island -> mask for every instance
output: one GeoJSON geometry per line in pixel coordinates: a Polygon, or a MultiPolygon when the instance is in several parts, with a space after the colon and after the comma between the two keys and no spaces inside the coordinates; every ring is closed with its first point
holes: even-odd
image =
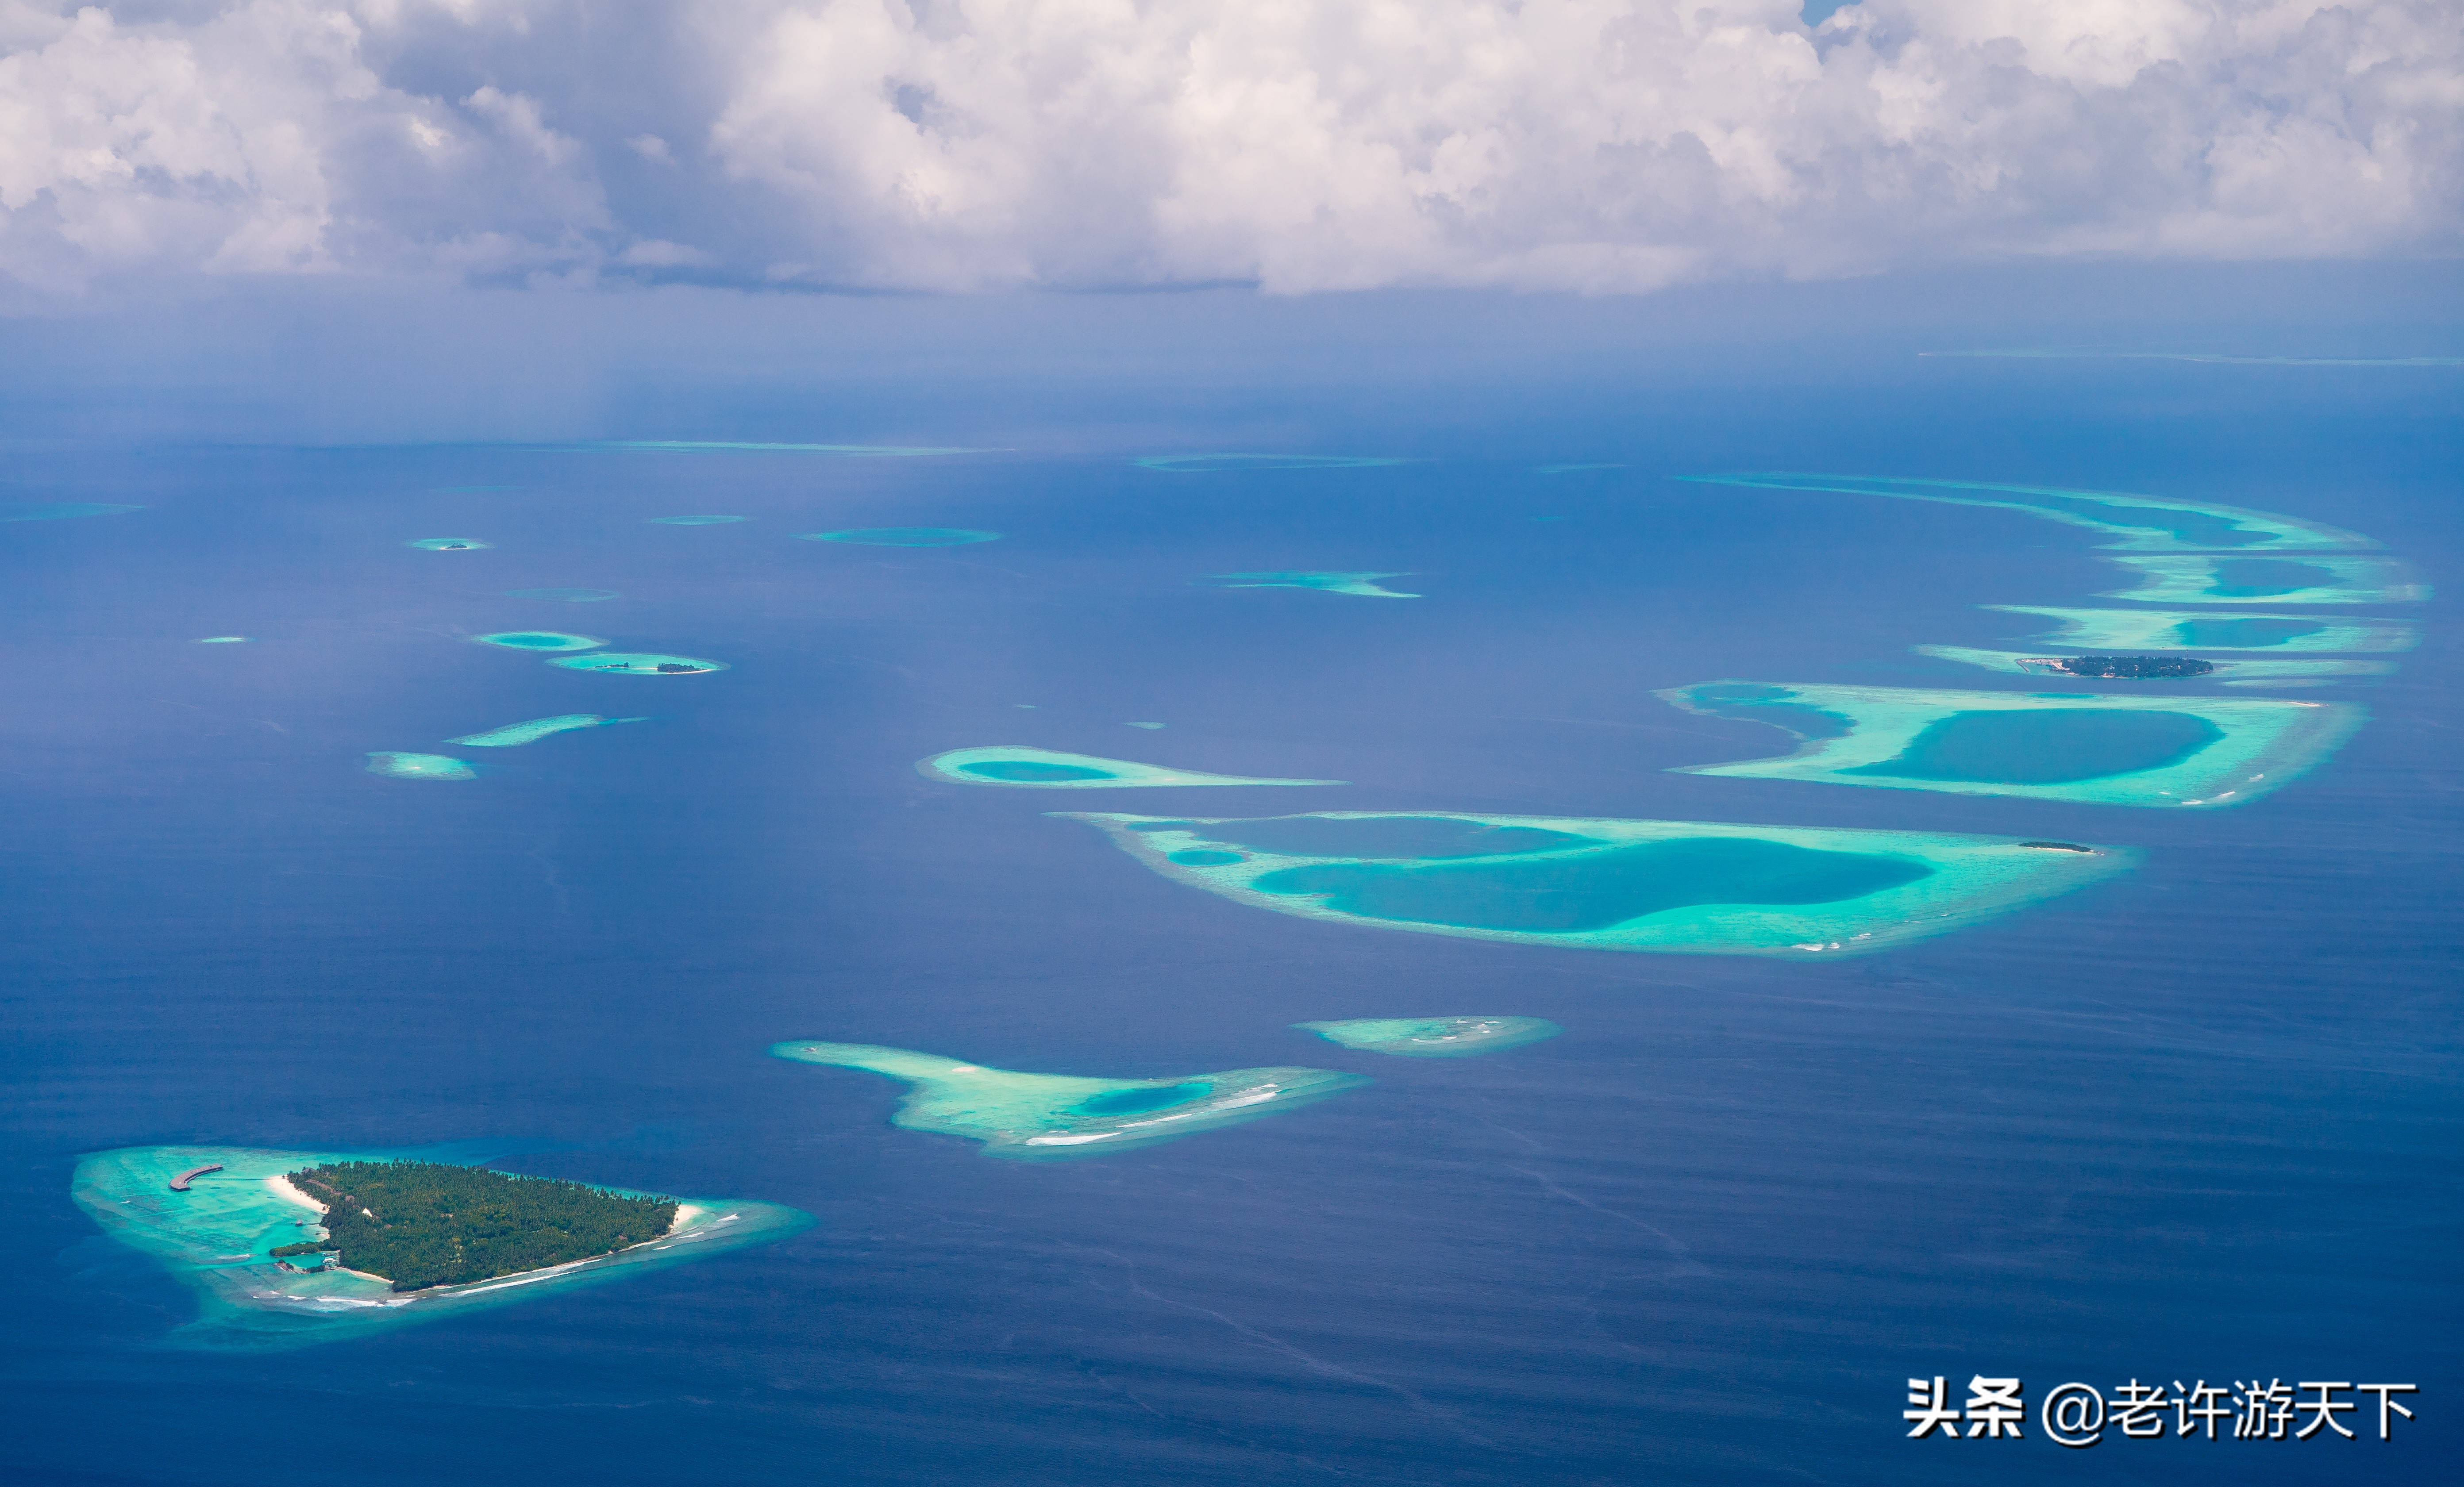
{"type": "Polygon", "coordinates": [[[1386,589],[1375,580],[1408,575],[1395,572],[1276,571],[1272,572],[1217,574],[1196,581],[1212,586],[1230,588],[1287,587],[1367,597],[1416,599],[1423,596],[1386,589]]]}
{"type": "Polygon", "coordinates": [[[674,1226],[679,1205],[672,1199],[619,1193],[563,1180],[523,1176],[474,1167],[430,1162],[352,1161],[320,1164],[290,1172],[278,1181],[322,1209],[325,1237],[268,1252],[279,1257],[319,1251],[329,1253],[338,1267],[386,1280],[397,1293],[482,1281],[608,1255],[669,1235],[674,1226]]]}
{"type": "Polygon", "coordinates": [[[1911,647],[1916,653],[2001,672],[2038,675],[2076,675],[2083,679],[2165,680],[2167,673],[2097,672],[2092,665],[2105,661],[2182,661],[2200,669],[2179,673],[2179,677],[2205,676],[2223,686],[2251,689],[2284,689],[2334,685],[2343,678],[2387,674],[2396,669],[2391,662],[2362,659],[2299,659],[2265,656],[2210,661],[2187,658],[2090,656],[2080,657],[2049,657],[2013,651],[1922,643],[1911,647]]]}
{"type": "Polygon", "coordinates": [[[1560,1025],[1547,1019],[1520,1017],[1463,1017],[1424,1018],[1373,1018],[1303,1022],[1291,1024],[1346,1047],[1399,1057],[1454,1058],[1481,1055],[1554,1038],[1562,1032],[1560,1025]]]}
{"type": "Polygon", "coordinates": [[[812,1222],[797,1209],[749,1200],[662,1196],[431,1161],[413,1153],[314,1151],[207,1147],[147,1147],[96,1153],[78,1162],[71,1196],[107,1235],[159,1262],[193,1294],[199,1313],[171,1335],[179,1346],[258,1351],[331,1341],[608,1279],[783,1236],[812,1222]]]}
{"type": "Polygon", "coordinates": [[[642,676],[696,674],[730,669],[726,663],[684,656],[651,653],[602,652],[594,654],[561,656],[546,662],[553,667],[601,673],[642,676]]]}
{"type": "Polygon", "coordinates": [[[368,752],[365,772],[386,777],[418,780],[465,780],[476,777],[476,771],[467,762],[449,756],[430,754],[394,751],[368,752]]]}
{"type": "Polygon", "coordinates": [[[405,544],[417,549],[431,551],[454,551],[485,549],[491,547],[490,543],[475,538],[456,537],[429,537],[410,540],[405,544]]]}
{"type": "Polygon", "coordinates": [[[1795,735],[1801,746],[1785,755],[1683,767],[1677,772],[2158,808],[2236,805],[2280,787],[2329,758],[2367,715],[2358,705],[2252,697],[2135,696],[2075,692],[2047,693],[1722,681],[1662,690],[1656,694],[1688,711],[1718,718],[1767,723],[1795,735]]]}
{"type": "Polygon", "coordinates": [[[574,633],[526,630],[485,634],[473,637],[474,642],[494,646],[538,652],[571,652],[594,649],[609,644],[605,639],[574,633]]]}
{"type": "Polygon", "coordinates": [[[2214,662],[2184,656],[2116,655],[2086,655],[2074,657],[2024,658],[2020,664],[2027,668],[2082,677],[2133,680],[2145,679],[2178,679],[2205,675],[2217,670],[2214,662]]]}
{"type": "Polygon", "coordinates": [[[800,1041],[776,1043],[770,1052],[785,1060],[865,1070],[905,1081],[910,1086],[891,1120],[899,1127],[980,1141],[985,1156],[1014,1159],[1073,1158],[1111,1153],[1287,1111],[1370,1082],[1362,1076],[1305,1067],[1262,1067],[1154,1079],[1112,1079],[1013,1072],[925,1053],[876,1045],[800,1041]]]}
{"type": "Polygon", "coordinates": [[[1772,955],[1859,954],[1956,929],[2080,887],[2132,864],[2134,852],[2104,846],[2080,854],[2023,850],[2015,839],[1914,831],[1453,813],[1327,812],[1255,819],[1200,819],[1087,813],[1054,813],[1099,828],[1134,860],[1163,876],[1250,907],[1337,924],[1542,946],[1626,951],[1772,955]]]}
{"type": "Polygon", "coordinates": [[[562,714],[511,724],[470,735],[445,740],[453,745],[491,748],[522,746],[561,732],[648,721],[647,717],[607,717],[597,714],[562,714]]]}
{"type": "Polygon", "coordinates": [[[1347,783],[1341,780],[1234,776],[1178,770],[1116,759],[1021,746],[983,746],[949,751],[917,762],[915,769],[926,777],[952,783],[1036,788],[1098,788],[1207,786],[1322,786],[1347,783]]]}
{"type": "Polygon", "coordinates": [[[855,529],[796,535],[803,539],[845,544],[913,547],[938,547],[963,545],[1001,540],[1003,533],[971,529],[902,527],[891,528],[855,529]]]}

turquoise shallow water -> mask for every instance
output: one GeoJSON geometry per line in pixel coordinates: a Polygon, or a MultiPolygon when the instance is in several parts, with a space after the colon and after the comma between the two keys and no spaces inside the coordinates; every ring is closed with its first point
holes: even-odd
{"type": "Polygon", "coordinates": [[[2281,788],[2331,758],[2367,718],[2359,703],[2107,690],[2053,693],[1718,682],[1666,689],[1659,695],[1687,711],[1769,724],[1797,735],[1801,747],[1780,757],[1687,766],[1685,772],[1712,776],[1987,794],[2143,807],[2242,805],[2281,788]],[[1810,735],[1801,724],[1809,708],[1819,715],[1810,735]]]}
{"type": "Polygon", "coordinates": [[[1815,849],[1755,839],[1705,838],[1645,844],[1574,857],[1425,864],[1336,864],[1285,868],[1255,878],[1249,886],[1261,893],[1318,896],[1323,908],[1348,915],[1476,929],[1548,932],[1599,930],[1673,909],[1707,905],[1761,907],[1835,904],[1914,883],[1932,874],[1925,864],[1888,856],[1815,849]]]}
{"type": "Polygon", "coordinates": [[[2402,620],[2313,610],[2299,616],[2188,610],[2064,608],[2019,605],[1988,606],[2005,612],[2042,616],[2057,622],[2048,638],[2076,649],[2243,649],[2303,652],[2387,652],[2411,649],[2419,641],[2419,626],[2402,620]]]}
{"type": "Polygon", "coordinates": [[[1018,745],[954,749],[917,762],[915,770],[927,777],[950,783],[1049,789],[1283,786],[1324,786],[1343,783],[1331,780],[1235,776],[1172,768],[1134,761],[1018,745]]]}
{"type": "Polygon", "coordinates": [[[1460,1058],[1483,1055],[1555,1038],[1564,1030],[1549,1019],[1521,1017],[1451,1017],[1416,1018],[1365,1018],[1301,1022],[1293,1025],[1343,1046],[1404,1058],[1460,1058]]]}
{"type": "Polygon", "coordinates": [[[1960,712],[1927,723],[1894,757],[1841,772],[1913,779],[2038,785],[2076,782],[2175,766],[2226,738],[2225,731],[2208,718],[2182,711],[2056,708],[2027,711],[1960,712]]]}
{"type": "Polygon", "coordinates": [[[2106,558],[2138,576],[2135,585],[2105,591],[2102,596],[2152,603],[2249,603],[2257,600],[2276,604],[2395,604],[2416,602],[2431,596],[2430,586],[2418,580],[2408,566],[2393,558],[2326,556],[2292,559],[2205,555],[2158,556],[2114,555],[2106,558]]]}
{"type": "MultiPolygon", "coordinates": [[[[1838,474],[1743,473],[1683,477],[1707,483],[1896,498],[2010,509],[2093,530],[2106,538],[2101,545],[2111,549],[2150,551],[2227,549],[2277,551],[2364,549],[2379,545],[2366,536],[2322,523],[2248,508],[2142,494],[2082,491],[1991,482],[1838,474]]],[[[2265,560],[2236,558],[2237,566],[2265,560]]]]}
{"type": "Polygon", "coordinates": [[[508,648],[543,652],[567,652],[586,650],[605,645],[607,642],[601,638],[566,632],[536,631],[514,631],[488,634],[473,637],[478,643],[508,648]]]}
{"type": "Polygon", "coordinates": [[[286,1173],[336,1161],[383,1160],[395,1153],[307,1151],[187,1146],[129,1148],[86,1155],[77,1166],[71,1195],[112,1239],[159,1262],[194,1296],[199,1313],[173,1335],[176,1345],[225,1353],[291,1349],[341,1341],[513,1302],[544,1301],[553,1295],[784,1236],[811,1223],[810,1215],[779,1205],[736,1199],[682,1198],[671,1229],[660,1238],[583,1261],[470,1283],[398,1294],[381,1279],[342,1270],[287,1268],[271,1251],[324,1236],[314,1210],[277,1194],[269,1183],[286,1173]],[[173,1191],[168,1183],[209,1166],[213,1170],[189,1177],[187,1191],[173,1191]]]}
{"type": "Polygon", "coordinates": [[[1293,1111],[1369,1082],[1361,1076],[1315,1068],[1286,1066],[1238,1069],[1175,1079],[1126,1079],[1016,1072],[900,1048],[816,1041],[777,1043],[774,1056],[801,1062],[861,1069],[901,1080],[910,1085],[892,1119],[901,1128],[975,1140],[986,1157],[1041,1161],[1105,1157],[1293,1111]]]}
{"type": "Polygon", "coordinates": [[[2062,851],[2013,841],[1902,831],[1870,831],[1653,820],[1344,812],[1259,820],[1216,820],[1057,813],[1099,827],[1134,859],[1170,878],[1252,907],[1328,922],[1546,946],[1684,953],[1789,955],[1869,952],[1906,939],[1946,933],[2127,868],[2136,859],[2128,849],[2077,845],[2062,851]]]}
{"type": "MultiPolygon", "coordinates": [[[[15,660],[6,744],[7,1262],[5,1477],[53,1487],[256,1487],[270,1474],[343,1472],[366,1487],[534,1481],[1235,1486],[1297,1479],[1465,1487],[1598,1482],[2075,1486],[2086,1478],[2321,1487],[2436,1480],[2454,1455],[2456,1060],[2453,602],[2112,601],[2114,535],[1998,506],[1691,483],[1669,476],[1767,464],[2187,495],[2337,524],[2387,545],[2364,554],[2439,582],[2459,566],[2453,410],[2393,407],[2329,370],[1960,363],[1912,386],[1897,339],[1838,364],[1666,345],[1551,388],[1523,377],[1627,329],[1607,298],[1522,361],[1486,356],[1461,402],[1416,378],[1462,327],[1435,315],[1376,347],[1412,379],[1328,364],[1271,407],[1214,386],[1126,410],[1062,386],[979,399],[964,360],[911,410],[860,366],[825,396],[729,384],[701,405],[607,382],[611,427],[1035,449],[878,460],[810,451],[218,447],[11,452],[28,497],[146,503],[141,514],[0,527],[0,604],[15,660]],[[511,1169],[661,1192],[745,1195],[817,1217],[781,1239],[276,1354],[167,1347],[207,1305],[176,1264],[115,1238],[72,1194],[86,1157],[187,1142],[290,1153],[487,1139],[511,1169]],[[1672,770],[1792,754],[1790,732],[1652,695],[1706,680],[2027,699],[2253,702],[2219,679],[2128,689],[1952,665],[1914,645],[2025,647],[2058,622],[1987,605],[2305,620],[2416,646],[2264,646],[2240,658],[2398,663],[2286,695],[2368,711],[2343,746],[2240,810],[2127,810],[2084,797],[1672,770]],[[1283,869],[1527,864],[1720,839],[1922,864],[1925,877],[1833,903],[1676,907],[1601,930],[1480,929],[1368,916],[1253,882],[1283,869]],[[2418,1380],[2419,1433],[2394,1440],[2047,1442],[1905,1440],[1906,1379],[2214,1383],[2249,1376],[2418,1380]],[[1353,780],[1308,789],[1113,787],[1098,796],[923,776],[913,761],[983,742],[1228,774],[1353,780]],[[953,1091],[950,1130],[901,1123],[908,1079],[765,1056],[783,1038],[917,1050],[1079,1084],[953,1091]],[[459,640],[561,623],[735,669],[648,690],[459,640]],[[652,707],[656,723],[460,750],[480,776],[452,792],[361,773],[367,753],[611,707],[652,707]],[[1291,1024],[1495,1017],[1564,1031],[1475,1058],[1350,1045],[1291,1024]],[[1291,1061],[1364,1083],[1177,1139],[1115,1143],[1291,1061]],[[1410,466],[1156,473],[1125,463],[1143,448],[1263,448],[1274,428],[1295,448],[1426,454],[1410,466]],[[1410,604],[1187,581],[1295,566],[1430,575],[1410,604]],[[797,542],[822,527],[945,523],[1011,537],[944,552],[797,542]],[[1411,840],[1268,836],[1301,810],[1316,820],[1410,819],[1411,840]],[[1003,1138],[1097,1136],[1080,1161],[986,1160],[1003,1138]],[[1109,1116],[1070,1107],[1196,1085],[1207,1096],[1109,1116]],[[1045,813],[1091,803],[1155,830],[1098,831],[1045,813]],[[645,530],[649,514],[744,512],[744,526],[645,530]],[[494,551],[413,553],[421,533],[477,533],[494,551]],[[573,607],[505,594],[538,585],[623,595],[573,607]]],[[[1274,299],[1161,347],[1154,365],[1208,367],[1273,335],[1274,299]]],[[[1206,295],[1079,296],[1093,311],[1178,314],[1206,295]]],[[[1790,705],[1872,726],[1871,698],[1785,698],[1790,705]]],[[[811,296],[833,315],[911,313],[876,296],[811,296]]]]}

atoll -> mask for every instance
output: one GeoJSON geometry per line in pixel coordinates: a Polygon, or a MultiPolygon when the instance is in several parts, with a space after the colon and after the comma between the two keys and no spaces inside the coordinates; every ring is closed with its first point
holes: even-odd
{"type": "Polygon", "coordinates": [[[801,539],[848,544],[912,547],[944,547],[994,541],[1003,538],[1002,533],[969,529],[906,527],[892,528],[855,529],[797,535],[801,539]]]}
{"type": "Polygon", "coordinates": [[[1345,572],[1293,571],[1284,572],[1235,573],[1213,575],[1192,581],[1223,588],[1287,587],[1368,597],[1413,599],[1424,596],[1384,589],[1375,580],[1409,575],[1390,572],[1345,572]]]}
{"type": "Polygon", "coordinates": [[[794,1061],[866,1070],[905,1081],[912,1086],[891,1119],[900,1127],[981,1141],[986,1156],[1021,1159],[1073,1157],[1106,1154],[1287,1111],[1369,1082],[1361,1076],[1304,1067],[1251,1068],[1158,1079],[1109,1079],[1011,1072],[924,1053],[874,1045],[796,1041],[773,1045],[774,1056],[794,1061]]]}
{"type": "Polygon", "coordinates": [[[1465,1017],[1426,1018],[1373,1018],[1303,1022],[1291,1024],[1346,1047],[1399,1057],[1451,1058],[1480,1055],[1554,1038],[1562,1032],[1560,1025],[1547,1019],[1519,1017],[1465,1017]]]}
{"type": "Polygon", "coordinates": [[[476,643],[501,647],[540,652],[570,652],[593,649],[609,644],[605,639],[578,634],[541,631],[514,631],[486,634],[472,637],[476,643]]]}
{"type": "Polygon", "coordinates": [[[559,667],[603,673],[643,676],[696,674],[730,669],[726,663],[684,656],[653,653],[600,652],[600,653],[556,657],[546,664],[559,667]]]}
{"type": "Polygon", "coordinates": [[[476,771],[467,762],[448,756],[422,753],[384,751],[368,753],[365,772],[386,777],[418,780],[462,780],[476,778],[476,771]]]}
{"type": "Polygon", "coordinates": [[[2136,586],[2104,592],[2103,597],[2155,603],[2243,603],[2261,600],[2273,604],[2380,604],[2421,601],[2431,596],[2430,586],[2412,579],[2404,565],[2390,558],[2334,555],[2304,555],[2299,558],[2248,558],[2212,555],[2155,556],[2114,555],[2107,559],[2140,576],[2136,586]]]}
{"type": "Polygon", "coordinates": [[[1985,606],[1993,611],[2042,616],[2057,622],[2047,638],[2070,647],[2192,647],[2205,651],[2392,652],[2410,649],[2420,642],[2419,627],[2403,621],[2306,615],[2299,617],[2206,611],[2047,607],[2006,604],[1985,606]]]}
{"type": "Polygon", "coordinates": [[[2101,532],[2114,539],[2101,545],[2108,550],[2145,552],[2230,549],[2239,552],[2367,549],[2379,545],[2365,536],[2324,524],[2245,508],[2136,494],[1952,480],[1784,472],[1753,472],[1677,477],[1693,482],[1767,489],[1835,492],[2008,509],[2101,532]]]}
{"type": "Polygon", "coordinates": [[[489,549],[493,544],[475,538],[456,537],[430,537],[407,541],[406,545],[418,549],[432,551],[452,551],[489,549]]]}
{"type": "Polygon", "coordinates": [[[959,784],[1045,788],[1100,788],[1190,786],[1314,786],[1343,784],[1343,780],[1230,776],[1023,746],[984,746],[949,751],[917,762],[915,769],[927,777],[959,784]]]}
{"type": "Polygon", "coordinates": [[[558,715],[511,724],[484,732],[443,741],[453,745],[492,748],[522,746],[561,732],[601,727],[648,720],[640,717],[611,717],[584,713],[558,715]]]}
{"type": "Polygon", "coordinates": [[[671,1228],[658,1238],[593,1257],[484,1280],[398,1293],[388,1279],[323,1266],[321,1209],[302,1192],[281,1191],[284,1174],[341,1162],[387,1160],[386,1155],[213,1147],[150,1147],[101,1152],[80,1160],[73,1179],[72,1197],[112,1237],[156,1259],[196,1296],[201,1314],[172,1334],[177,1345],[218,1349],[267,1349],[327,1342],[598,1281],[784,1236],[812,1222],[808,1214],[775,1204],[711,1198],[679,1198],[671,1228]]]}
{"type": "Polygon", "coordinates": [[[1685,767],[1679,772],[2142,806],[2237,805],[2281,786],[2328,758],[2367,716],[2358,705],[2238,697],[2086,693],[2035,693],[1724,682],[1663,690],[1657,694],[1688,711],[1778,727],[1802,739],[1802,747],[1783,757],[1685,767]]]}
{"type": "Polygon", "coordinates": [[[1527,944],[1623,951],[1743,954],[1855,953],[1953,929],[2083,886],[2134,863],[2130,850],[2102,846],[2079,855],[2024,851],[2013,839],[1935,833],[1655,820],[1427,813],[1330,812],[1241,820],[1056,812],[1094,826],[1152,871],[1245,905],[1317,920],[1527,944]]]}

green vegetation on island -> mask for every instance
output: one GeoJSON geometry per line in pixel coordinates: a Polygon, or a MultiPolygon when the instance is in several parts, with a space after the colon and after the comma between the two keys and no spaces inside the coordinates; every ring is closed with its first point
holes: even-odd
{"type": "Polygon", "coordinates": [[[577,1183],[438,1163],[349,1161],[324,1164],[287,1174],[289,1183],[326,1209],[322,1249],[336,1251],[342,1268],[386,1278],[396,1293],[479,1281],[607,1255],[668,1234],[676,1219],[677,1204],[671,1199],[625,1195],[577,1183]]]}
{"type": "Polygon", "coordinates": [[[2160,679],[2200,676],[2216,670],[2213,662],[2183,656],[2125,655],[2085,655],[2066,658],[2044,658],[2046,668],[2076,676],[2122,679],[2160,679]]]}

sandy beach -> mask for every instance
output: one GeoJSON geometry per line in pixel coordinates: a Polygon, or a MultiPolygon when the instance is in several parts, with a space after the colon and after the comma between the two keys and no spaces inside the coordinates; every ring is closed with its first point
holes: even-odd
{"type": "Polygon", "coordinates": [[[317,1202],[293,1185],[282,1174],[265,1178],[265,1186],[278,1196],[288,1202],[307,1207],[321,1216],[326,1211],[326,1205],[317,1202]]]}

